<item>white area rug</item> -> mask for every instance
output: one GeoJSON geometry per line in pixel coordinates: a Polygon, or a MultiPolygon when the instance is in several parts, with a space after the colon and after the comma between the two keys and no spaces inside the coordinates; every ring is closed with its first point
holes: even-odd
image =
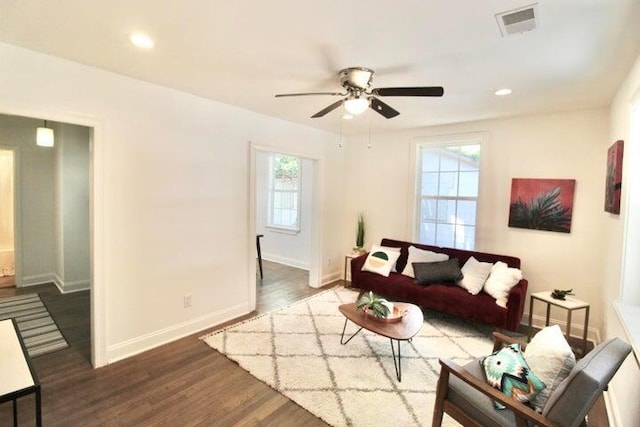
{"type": "MultiPolygon", "coordinates": [[[[238,363],[241,367],[331,425],[338,426],[430,426],[439,369],[438,357],[446,357],[462,364],[474,358],[492,353],[490,329],[473,325],[462,320],[430,311],[426,313],[422,331],[410,342],[402,342],[402,382],[397,382],[389,339],[363,330],[345,346],[339,343],[345,319],[338,309],[339,304],[355,302],[358,292],[339,287],[316,295],[285,308],[231,326],[200,338],[210,346],[238,363]]],[[[358,330],[354,323],[348,322],[345,337],[358,330]]],[[[458,425],[445,415],[444,425],[458,425]]]]}

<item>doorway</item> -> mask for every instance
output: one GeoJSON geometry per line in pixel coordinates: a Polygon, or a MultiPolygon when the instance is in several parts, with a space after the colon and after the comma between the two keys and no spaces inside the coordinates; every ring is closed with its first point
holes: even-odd
{"type": "MultiPolygon", "coordinates": [[[[0,113],[0,266],[4,283],[12,272],[11,288],[2,289],[3,297],[38,293],[63,334],[70,330],[82,339],[83,353],[90,361],[94,354],[90,341],[93,335],[87,301],[93,296],[91,267],[92,261],[91,195],[93,190],[91,172],[93,131],[91,127],[60,121],[48,120],[48,128],[54,132],[54,143],[51,147],[36,144],[36,129],[43,124],[43,119],[0,113]],[[81,299],[81,304],[69,303],[81,299]]],[[[77,347],[67,338],[68,343],[77,347]]]]}
{"type": "Polygon", "coordinates": [[[14,197],[15,163],[15,154],[13,149],[0,147],[0,255],[0,287],[10,287],[15,286],[15,270],[14,205],[15,195],[14,197]]]}
{"type": "MultiPolygon", "coordinates": [[[[319,211],[320,201],[319,180],[322,165],[320,159],[305,153],[274,147],[260,147],[251,144],[251,198],[250,213],[251,229],[258,235],[263,235],[260,241],[263,258],[294,268],[308,271],[308,287],[317,288],[322,285],[321,274],[320,246],[321,226],[319,211]],[[279,156],[297,157],[300,162],[300,192],[293,206],[299,209],[299,227],[289,224],[291,229],[273,227],[269,220],[270,199],[269,190],[270,159],[272,155],[279,156]]],[[[250,281],[253,285],[250,291],[251,298],[250,303],[255,304],[256,288],[260,288],[260,275],[257,268],[251,270],[253,276],[250,281]]],[[[255,235],[251,234],[252,248],[250,261],[254,264],[256,255],[255,235]]],[[[266,276],[263,280],[269,280],[266,276]]]]}

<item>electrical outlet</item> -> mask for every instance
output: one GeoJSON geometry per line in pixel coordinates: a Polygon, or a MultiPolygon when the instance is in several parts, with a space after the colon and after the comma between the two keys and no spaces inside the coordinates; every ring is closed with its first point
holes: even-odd
{"type": "Polygon", "coordinates": [[[185,294],[183,298],[183,304],[184,308],[190,308],[192,305],[192,295],[190,294],[185,294]]]}

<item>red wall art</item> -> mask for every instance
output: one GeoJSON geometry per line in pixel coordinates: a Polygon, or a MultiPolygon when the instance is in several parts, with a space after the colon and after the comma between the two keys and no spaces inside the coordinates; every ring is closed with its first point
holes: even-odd
{"type": "Polygon", "coordinates": [[[624,141],[618,140],[607,150],[607,164],[605,190],[605,211],[615,214],[619,214],[620,212],[621,189],[622,181],[622,168],[624,141]]]}
{"type": "Polygon", "coordinates": [[[542,179],[512,178],[509,220],[509,227],[533,229],[569,233],[571,229],[573,202],[576,181],[571,179],[542,179]]]}

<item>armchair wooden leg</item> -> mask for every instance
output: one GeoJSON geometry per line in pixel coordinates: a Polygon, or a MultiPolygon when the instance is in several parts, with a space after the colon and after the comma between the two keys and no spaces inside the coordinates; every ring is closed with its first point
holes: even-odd
{"type": "Polygon", "coordinates": [[[437,385],[433,416],[432,423],[432,427],[441,427],[443,418],[444,405],[444,401],[447,395],[449,378],[449,373],[446,369],[441,369],[441,370],[437,385]]]}

